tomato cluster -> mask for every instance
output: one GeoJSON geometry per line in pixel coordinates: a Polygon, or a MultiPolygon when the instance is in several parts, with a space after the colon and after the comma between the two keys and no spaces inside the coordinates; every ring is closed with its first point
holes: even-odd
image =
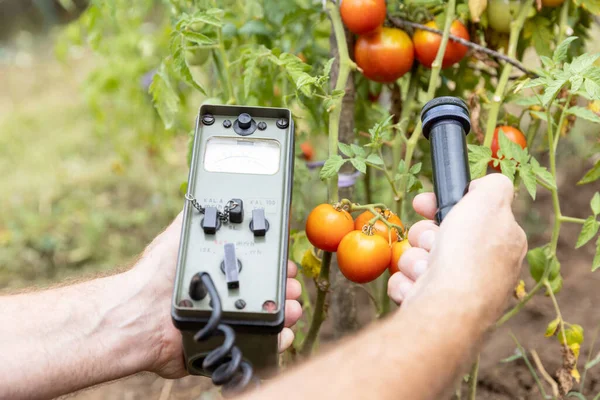
{"type": "MultiPolygon", "coordinates": [[[[400,233],[396,228],[390,229],[380,218],[372,224],[369,222],[376,216],[369,211],[365,211],[354,220],[350,213],[340,208],[327,204],[321,204],[313,209],[308,216],[306,224],[306,231],[307,237],[312,245],[324,251],[337,252],[337,258],[339,269],[346,278],[356,283],[365,283],[375,280],[388,268],[392,274],[398,271],[398,262],[401,255],[410,245],[407,240],[399,241],[400,233]]],[[[390,223],[403,228],[402,222],[398,216],[389,210],[376,209],[380,216],[390,223]]]]}
{"type": "MultiPolygon", "coordinates": [[[[358,35],[354,51],[356,64],[360,67],[365,77],[376,82],[387,83],[394,82],[405,74],[412,68],[415,57],[425,68],[431,68],[441,42],[441,35],[423,30],[416,30],[412,39],[407,33],[402,30],[383,26],[386,16],[386,6],[384,0],[342,0],[340,7],[341,17],[347,29],[358,35]]],[[[460,61],[465,55],[468,47],[449,40],[443,57],[442,68],[446,68],[460,61]]],[[[469,41],[470,37],[466,28],[460,21],[456,20],[452,24],[450,33],[469,41]]],[[[435,21],[430,21],[425,26],[437,29],[435,21]]]]}

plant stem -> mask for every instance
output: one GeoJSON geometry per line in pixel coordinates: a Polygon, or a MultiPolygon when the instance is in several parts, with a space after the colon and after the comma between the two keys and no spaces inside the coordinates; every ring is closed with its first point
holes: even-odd
{"type": "Polygon", "coordinates": [[[373,176],[374,172],[372,168],[367,168],[364,180],[365,199],[366,203],[371,203],[372,201],[372,188],[373,176]]]}
{"type": "MultiPolygon", "coordinates": [[[[486,132],[483,145],[490,148],[492,142],[494,130],[495,130],[498,116],[506,88],[513,66],[513,65],[507,62],[504,66],[490,106],[486,128],[486,132]]],[[[525,21],[529,12],[532,0],[523,2],[520,8],[516,19],[511,24],[509,42],[507,56],[511,58],[515,58],[519,37],[525,21]]]]}
{"type": "Polygon", "coordinates": [[[299,274],[298,279],[301,285],[301,296],[303,313],[307,320],[312,319],[312,304],[309,293],[306,288],[306,283],[303,274],[299,274]]]}
{"type": "MultiPolygon", "coordinates": [[[[522,63],[515,59],[514,55],[512,56],[502,54],[498,52],[464,39],[451,34],[450,33],[449,39],[464,45],[476,51],[504,61],[514,66],[530,76],[537,77],[538,75],[534,72],[526,68],[522,63]]],[[[434,33],[442,35],[442,31],[434,28],[431,28],[421,24],[399,18],[388,17],[391,22],[397,27],[409,27],[434,33]]]]}
{"type": "Polygon", "coordinates": [[[305,339],[300,348],[299,353],[305,356],[311,353],[320,330],[321,325],[325,318],[325,299],[330,286],[329,277],[329,272],[332,256],[332,252],[324,252],[321,265],[321,269],[317,281],[317,297],[311,323],[305,339]]]}
{"type": "Polygon", "coordinates": [[[553,399],[558,397],[559,392],[558,390],[558,386],[556,382],[548,373],[545,369],[536,351],[531,349],[531,353],[535,363],[541,374],[545,380],[549,383],[552,388],[553,394],[553,399]]]}
{"type": "Polygon", "coordinates": [[[527,366],[537,385],[544,399],[546,399],[547,395],[540,380],[531,363],[528,358],[525,350],[519,342],[514,334],[510,331],[510,335],[513,339],[523,358],[523,359],[527,366]]]}
{"type": "Polygon", "coordinates": [[[388,281],[390,276],[388,270],[386,269],[380,278],[380,285],[379,289],[380,299],[380,314],[379,312],[380,317],[384,316],[389,313],[390,309],[390,299],[388,295],[387,290],[388,281]]]}
{"type": "MultiPolygon", "coordinates": [[[[449,0],[446,7],[446,12],[444,28],[440,45],[433,63],[430,78],[428,89],[425,101],[429,101],[434,97],[437,87],[441,70],[443,58],[447,47],[451,26],[454,19],[455,12],[456,0],[449,0]]],[[[405,157],[405,162],[406,168],[410,168],[414,151],[422,132],[422,124],[420,120],[407,142],[405,157]]],[[[405,206],[404,198],[407,192],[406,183],[406,178],[402,179],[401,191],[397,206],[398,213],[401,219],[405,216],[404,210],[405,206]]]]}
{"type": "Polygon", "coordinates": [[[561,222],[567,222],[579,224],[584,224],[586,220],[581,218],[578,218],[563,216],[561,214],[560,218],[561,222]]]}
{"type": "Polygon", "coordinates": [[[562,110],[559,120],[558,125],[558,130],[556,133],[553,144],[551,150],[555,152],[561,135],[562,126],[566,117],[566,111],[570,105],[573,95],[570,91],[566,102],[562,110]]]}
{"type": "Polygon", "coordinates": [[[544,279],[543,281],[548,293],[551,298],[556,313],[559,320],[560,333],[562,336],[563,340],[565,344],[562,346],[566,346],[567,341],[566,339],[566,335],[564,327],[564,323],[558,303],[554,294],[551,286],[548,280],[544,279]]]}
{"type": "Polygon", "coordinates": [[[529,149],[533,148],[533,145],[538,131],[541,123],[541,119],[537,119],[534,121],[529,126],[529,127],[527,131],[527,136],[526,140],[527,146],[529,149]]]}
{"type": "MultiPolygon", "coordinates": [[[[588,353],[587,359],[585,365],[586,365],[590,362],[593,352],[596,341],[600,332],[600,324],[598,325],[597,325],[593,335],[593,337],[588,353]]],[[[580,391],[583,392],[585,388],[585,381],[587,373],[588,368],[586,367],[583,372],[581,379],[580,387],[580,391]]]]}
{"type": "MultiPolygon", "coordinates": [[[[339,71],[335,86],[335,90],[345,90],[348,78],[351,70],[354,64],[350,59],[346,42],[346,38],[342,22],[337,5],[328,1],[327,7],[338,46],[339,60],[339,71]]],[[[342,108],[343,96],[335,100],[329,118],[329,139],[328,143],[329,151],[329,158],[338,154],[338,148],[339,126],[342,108]]],[[[328,197],[330,202],[336,202],[338,198],[338,177],[336,175],[328,180],[328,197]]]]}
{"type": "Polygon", "coordinates": [[[476,360],[473,365],[471,371],[470,376],[469,395],[468,399],[471,400],[476,400],[476,397],[477,383],[479,367],[480,356],[478,353],[476,360]]]}
{"type": "Polygon", "coordinates": [[[566,31],[566,29],[568,26],[568,21],[569,7],[570,1],[565,1],[562,6],[561,10],[558,35],[557,44],[560,44],[564,39],[566,31]]]}
{"type": "Polygon", "coordinates": [[[498,328],[519,312],[526,304],[539,290],[543,286],[543,282],[541,279],[524,298],[510,310],[503,315],[496,323],[496,328],[498,328]]]}
{"type": "MultiPolygon", "coordinates": [[[[551,189],[552,197],[552,201],[554,212],[554,223],[550,247],[551,255],[555,255],[560,231],[561,221],[561,213],[557,187],[551,189]]],[[[549,122],[547,125],[547,133],[549,150],[550,172],[556,181],[556,147],[554,146],[553,127],[552,129],[550,106],[555,101],[557,94],[552,99],[547,109],[547,117],[549,122]]]]}
{"type": "Polygon", "coordinates": [[[222,33],[220,29],[218,31],[218,40],[219,44],[218,48],[220,56],[221,61],[225,72],[222,76],[225,80],[226,85],[229,97],[227,104],[236,104],[237,102],[235,94],[231,80],[230,67],[229,61],[227,55],[222,38],[222,33]]]}

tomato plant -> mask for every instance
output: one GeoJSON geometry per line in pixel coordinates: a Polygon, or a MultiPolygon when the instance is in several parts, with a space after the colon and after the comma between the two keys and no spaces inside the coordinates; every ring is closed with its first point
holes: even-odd
{"type": "MultiPolygon", "coordinates": [[[[421,64],[430,69],[438,52],[442,38],[439,34],[433,33],[423,30],[417,30],[414,35],[414,45],[416,57],[421,64]]],[[[447,44],[446,50],[443,57],[442,68],[446,68],[460,61],[466,55],[468,48],[460,43],[452,42],[447,44]]],[[[451,25],[450,33],[463,39],[469,40],[470,36],[466,28],[460,21],[456,20],[451,25]]],[[[434,20],[425,24],[426,27],[437,29],[437,24],[434,20]]]]}
{"type": "Polygon", "coordinates": [[[398,79],[408,72],[412,66],[414,58],[414,51],[413,44],[409,36],[403,31],[399,29],[383,27],[375,32],[370,34],[359,36],[356,42],[354,51],[357,65],[361,68],[364,76],[374,81],[387,83],[392,82],[398,79]]]}
{"type": "Polygon", "coordinates": [[[381,275],[390,264],[391,254],[390,248],[386,239],[379,235],[369,235],[359,231],[352,231],[343,238],[339,245],[337,253],[337,258],[340,270],[345,277],[351,281],[357,283],[365,283],[373,281],[381,275]]]}
{"type": "Polygon", "coordinates": [[[356,34],[365,34],[373,31],[383,25],[386,17],[386,7],[385,0],[343,0],[340,5],[340,11],[341,17],[346,27],[352,32],[356,34]]]}
{"type": "MultiPolygon", "coordinates": [[[[505,157],[498,157],[498,152],[500,148],[498,136],[499,136],[500,132],[509,140],[514,143],[518,145],[524,150],[527,145],[526,138],[520,130],[514,127],[510,126],[499,126],[494,130],[494,134],[491,145],[492,158],[497,159],[502,159],[505,157]]],[[[499,171],[500,171],[500,167],[492,162],[490,162],[490,166],[499,171]]]]}
{"type": "Polygon", "coordinates": [[[339,210],[328,204],[322,204],[313,209],[307,218],[306,227],[306,234],[310,242],[316,247],[322,250],[329,251],[336,251],[340,242],[345,235],[354,229],[354,222],[352,217],[346,210],[339,210]]]}
{"type": "MultiPolygon", "coordinates": [[[[600,269],[600,194],[593,186],[600,177],[598,126],[600,119],[600,56],[590,50],[594,42],[593,22],[600,14],[596,0],[542,1],[542,8],[534,0],[447,0],[331,1],[303,0],[201,1],[97,0],[77,22],[66,29],[68,37],[87,42],[105,61],[88,80],[85,92],[101,135],[136,132],[150,148],[159,148],[161,137],[185,137],[193,128],[191,116],[202,103],[286,107],[294,110],[300,154],[295,159],[291,256],[302,268],[306,307],[311,312],[297,332],[296,350],[305,356],[315,350],[320,326],[327,315],[345,315],[338,301],[328,303],[329,296],[343,294],[355,305],[355,282],[365,282],[378,318],[393,310],[386,293],[386,280],[407,248],[406,230],[420,218],[410,208],[414,195],[432,189],[431,152],[419,121],[419,112],[426,101],[441,95],[464,97],[471,109],[472,131],[467,137],[471,177],[478,178],[497,168],[513,181],[520,205],[529,212],[518,215],[531,239],[527,260],[529,273],[515,291],[516,298],[497,326],[507,323],[535,297],[543,292],[551,305],[551,335],[565,336],[576,323],[560,311],[558,294],[573,290],[563,269],[569,247],[586,247],[592,255],[581,254],[594,270],[600,269]],[[576,186],[567,187],[568,174],[575,166],[585,168],[576,186]],[[570,192],[577,192],[578,207],[561,206],[570,192]],[[330,281],[335,260],[346,279],[330,281]],[[579,236],[571,239],[565,225],[577,225],[579,236]],[[569,154],[577,154],[577,164],[570,161],[569,154]],[[361,214],[354,222],[350,213],[361,214]]],[[[564,349],[557,340],[554,356],[564,361],[578,353],[584,337],[571,334],[564,349]]],[[[566,394],[577,382],[577,367],[561,371],[560,390],[566,394]]],[[[333,332],[341,333],[345,326],[360,326],[356,321],[334,322],[333,332]]],[[[526,351],[519,349],[515,359],[527,357],[526,351]]]]}

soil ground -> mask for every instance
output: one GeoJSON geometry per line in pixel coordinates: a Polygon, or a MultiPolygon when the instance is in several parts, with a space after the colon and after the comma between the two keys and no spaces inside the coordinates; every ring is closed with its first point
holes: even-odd
{"type": "MultiPolygon", "coordinates": [[[[143,151],[132,150],[133,156],[141,163],[133,163],[118,174],[110,173],[113,161],[113,148],[101,145],[101,138],[87,134],[92,128],[92,121],[86,116],[79,85],[92,65],[84,60],[74,61],[67,70],[48,59],[31,61],[23,56],[19,65],[0,65],[3,84],[0,93],[0,152],[3,173],[0,177],[0,193],[5,193],[0,231],[0,243],[4,262],[19,253],[17,266],[0,265],[0,289],[8,290],[32,284],[41,285],[68,277],[105,269],[125,262],[143,249],[143,245],[168,222],[179,206],[178,181],[167,187],[161,184],[171,176],[186,176],[185,157],[185,138],[176,138],[168,144],[169,151],[160,161],[150,160],[143,151]],[[113,258],[106,259],[93,252],[85,256],[83,263],[73,262],[68,268],[55,270],[48,274],[44,258],[36,253],[22,236],[35,235],[37,231],[28,229],[54,223],[63,216],[45,211],[43,199],[32,204],[26,200],[28,196],[41,197],[53,183],[60,190],[47,202],[60,202],[63,196],[74,199],[81,191],[85,200],[92,188],[101,187],[92,195],[104,194],[116,215],[123,215],[145,203],[145,196],[158,193],[161,212],[137,215],[137,219],[120,226],[109,220],[102,230],[107,246],[120,249],[113,258]],[[64,183],[54,176],[57,170],[74,161],[70,158],[75,152],[92,150],[97,153],[77,167],[82,169],[77,181],[64,183]],[[35,162],[50,158],[55,169],[48,170],[35,162]],[[19,163],[28,157],[32,150],[36,156],[36,161],[19,163]],[[32,213],[34,220],[23,220],[26,213],[32,213]],[[11,174],[6,173],[12,164],[17,167],[11,174]],[[47,139],[39,139],[40,128],[47,139]],[[152,174],[147,174],[147,168],[152,168],[152,174]],[[24,180],[36,185],[23,184],[24,180]]],[[[537,351],[546,370],[553,375],[562,362],[557,340],[544,337],[545,326],[556,316],[548,298],[538,294],[522,312],[489,337],[483,352],[478,382],[478,399],[541,399],[536,384],[523,361],[500,363],[502,359],[514,354],[515,345],[508,333],[513,333],[525,349],[537,351]]],[[[600,325],[600,273],[589,273],[594,250],[592,243],[575,252],[574,246],[580,227],[565,225],[559,244],[559,255],[565,284],[557,299],[566,319],[585,327],[586,339],[578,365],[582,372],[595,328],[600,325]]],[[[205,399],[217,398],[217,393],[206,378],[190,377],[174,381],[168,381],[151,374],[142,374],[77,393],[67,397],[80,400],[205,399]]],[[[559,180],[563,214],[584,219],[589,213],[589,199],[597,187],[577,187],[575,183],[590,166],[577,158],[575,149],[565,149],[559,162],[571,166],[559,180]]],[[[534,208],[522,203],[518,208],[519,220],[528,227],[530,248],[548,242],[552,211],[551,198],[541,190],[534,208]]],[[[583,391],[590,399],[600,391],[600,368],[588,372],[583,391]]],[[[79,213],[109,212],[109,206],[103,209],[103,203],[88,204],[83,201],[70,204],[79,213]]],[[[326,323],[322,333],[322,341],[331,340],[331,329],[326,323]]],[[[366,296],[360,300],[365,316],[371,314],[366,296]]],[[[525,265],[522,276],[530,289],[533,284],[525,265]]],[[[77,234],[90,234],[83,229],[94,221],[84,220],[77,234]]],[[[123,135],[123,143],[134,140],[123,135]]],[[[94,244],[96,235],[87,240],[94,244]]]]}

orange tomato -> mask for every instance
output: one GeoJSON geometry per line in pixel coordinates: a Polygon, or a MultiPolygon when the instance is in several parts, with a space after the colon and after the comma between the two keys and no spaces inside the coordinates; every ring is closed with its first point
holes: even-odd
{"type": "Polygon", "coordinates": [[[369,34],[360,36],[357,40],[355,46],[355,60],[357,64],[362,70],[365,77],[376,82],[387,83],[394,82],[410,70],[414,61],[414,49],[413,44],[409,36],[403,31],[399,29],[383,27],[369,34]]]}
{"type": "MultiPolygon", "coordinates": [[[[525,137],[523,133],[518,129],[514,127],[504,125],[506,126],[499,126],[495,129],[494,134],[491,145],[492,157],[498,159],[498,150],[500,149],[498,136],[500,131],[501,130],[508,139],[514,143],[518,144],[523,149],[527,146],[527,142],[525,137]]],[[[501,171],[500,165],[496,166],[493,165],[493,161],[490,161],[489,165],[498,171],[501,171]]],[[[503,159],[503,157],[499,159],[503,159]]]]}
{"type": "MultiPolygon", "coordinates": [[[[427,68],[431,68],[436,56],[441,43],[441,35],[422,30],[416,30],[413,39],[416,57],[419,62],[427,68]]],[[[468,48],[461,44],[449,40],[447,44],[442,63],[442,68],[447,68],[460,61],[466,55],[468,48]]],[[[456,20],[451,25],[450,33],[463,39],[470,40],[470,36],[465,26],[460,21],[456,20]]],[[[424,25],[431,28],[439,29],[435,21],[431,21],[424,25]]]]}
{"type": "Polygon", "coordinates": [[[545,7],[557,7],[563,4],[565,0],[542,0],[542,5],[545,7]]]}
{"type": "Polygon", "coordinates": [[[397,242],[392,245],[392,254],[390,263],[389,268],[390,276],[399,271],[399,262],[400,258],[404,252],[408,249],[412,247],[407,239],[397,242]]]}
{"type": "Polygon", "coordinates": [[[312,161],[314,156],[314,149],[311,143],[307,141],[302,143],[301,142],[300,147],[302,152],[302,156],[305,160],[310,161],[312,161]]]}
{"type": "Polygon", "coordinates": [[[340,12],[344,25],[352,32],[356,34],[365,34],[371,32],[384,24],[386,16],[386,7],[385,0],[341,0],[340,12]]]}
{"type": "Polygon", "coordinates": [[[366,283],[374,280],[380,276],[386,269],[389,265],[391,257],[391,251],[387,241],[378,235],[368,235],[356,230],[347,234],[342,240],[339,245],[337,253],[337,258],[339,269],[346,278],[355,283],[366,283]]]}
{"type": "Polygon", "coordinates": [[[320,204],[312,210],[308,216],[305,228],[307,237],[312,245],[322,250],[332,252],[336,251],[340,242],[344,236],[354,230],[354,222],[352,216],[347,212],[343,210],[338,210],[330,204],[320,204]]]}
{"type": "MultiPolygon", "coordinates": [[[[375,216],[369,211],[365,211],[358,216],[355,220],[354,229],[362,231],[363,227],[368,224],[368,222],[375,216]]],[[[385,223],[381,220],[377,220],[373,226],[373,233],[382,237],[387,241],[389,240],[389,229],[385,223]]],[[[385,210],[383,213],[384,217],[391,223],[402,226],[401,221],[398,216],[389,210],[385,210]]],[[[392,236],[392,243],[396,242],[398,238],[397,230],[393,228],[391,238],[392,236]]],[[[382,212],[378,208],[377,211],[382,212]]]]}

